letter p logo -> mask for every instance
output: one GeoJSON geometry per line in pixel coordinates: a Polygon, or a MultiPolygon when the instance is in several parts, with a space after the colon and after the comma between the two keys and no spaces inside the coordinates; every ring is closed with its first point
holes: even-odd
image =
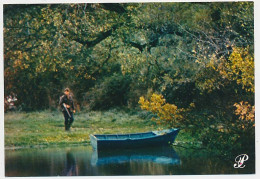
{"type": "Polygon", "coordinates": [[[240,154],[242,155],[238,155],[235,159],[234,169],[235,168],[244,168],[245,167],[244,162],[248,160],[249,158],[250,157],[246,154],[240,154]]]}

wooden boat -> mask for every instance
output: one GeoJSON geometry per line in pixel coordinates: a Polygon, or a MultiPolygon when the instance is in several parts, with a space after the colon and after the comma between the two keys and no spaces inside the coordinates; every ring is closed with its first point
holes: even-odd
{"type": "Polygon", "coordinates": [[[154,146],[164,146],[173,143],[179,131],[179,129],[166,129],[168,130],[156,131],[149,132],[143,133],[121,134],[117,134],[99,135],[101,134],[94,135],[90,134],[91,144],[94,150],[103,150],[129,148],[136,148],[154,146]]]}

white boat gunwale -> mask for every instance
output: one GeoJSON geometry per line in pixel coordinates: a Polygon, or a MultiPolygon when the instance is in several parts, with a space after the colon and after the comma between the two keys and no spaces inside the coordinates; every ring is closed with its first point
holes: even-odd
{"type": "Polygon", "coordinates": [[[179,129],[167,129],[165,130],[159,131],[155,131],[140,133],[136,133],[120,134],[97,134],[95,135],[91,134],[90,136],[97,141],[115,141],[121,141],[132,140],[130,141],[138,140],[142,140],[154,138],[161,137],[161,136],[169,134],[179,129]],[[122,139],[118,138],[118,136],[128,136],[128,138],[122,139]],[[135,136],[133,135],[141,135],[141,137],[131,138],[131,136],[135,136]],[[111,138],[109,139],[107,138],[112,136],[117,136],[117,138],[111,138]],[[150,136],[142,136],[147,134],[154,134],[150,136]],[[106,137],[103,139],[97,138],[100,137],[101,137],[104,136],[106,137]]]}

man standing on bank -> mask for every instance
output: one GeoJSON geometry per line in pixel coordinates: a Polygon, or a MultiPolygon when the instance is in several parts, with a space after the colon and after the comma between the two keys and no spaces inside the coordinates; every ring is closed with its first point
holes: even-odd
{"type": "Polygon", "coordinates": [[[68,88],[67,87],[64,91],[64,95],[60,97],[59,105],[60,105],[64,116],[65,122],[65,130],[68,131],[70,130],[71,124],[72,124],[74,120],[73,113],[75,113],[74,103],[72,97],[70,93],[70,89],[68,88]]]}

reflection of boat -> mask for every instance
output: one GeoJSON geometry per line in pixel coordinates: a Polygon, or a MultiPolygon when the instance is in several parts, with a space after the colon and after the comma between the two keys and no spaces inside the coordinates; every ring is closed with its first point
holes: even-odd
{"type": "Polygon", "coordinates": [[[136,148],[141,147],[156,146],[169,145],[169,143],[173,143],[179,131],[179,129],[169,129],[167,130],[159,131],[155,131],[144,133],[123,134],[119,134],[99,135],[90,135],[91,143],[93,148],[97,150],[101,150],[127,148],[136,148]]]}
{"type": "Polygon", "coordinates": [[[166,146],[168,147],[158,147],[148,148],[130,149],[126,150],[108,151],[97,151],[95,150],[92,155],[91,164],[95,166],[96,165],[117,164],[131,162],[135,161],[138,162],[151,162],[161,164],[166,164],[179,165],[180,163],[180,159],[179,157],[172,147],[166,146]]]}

